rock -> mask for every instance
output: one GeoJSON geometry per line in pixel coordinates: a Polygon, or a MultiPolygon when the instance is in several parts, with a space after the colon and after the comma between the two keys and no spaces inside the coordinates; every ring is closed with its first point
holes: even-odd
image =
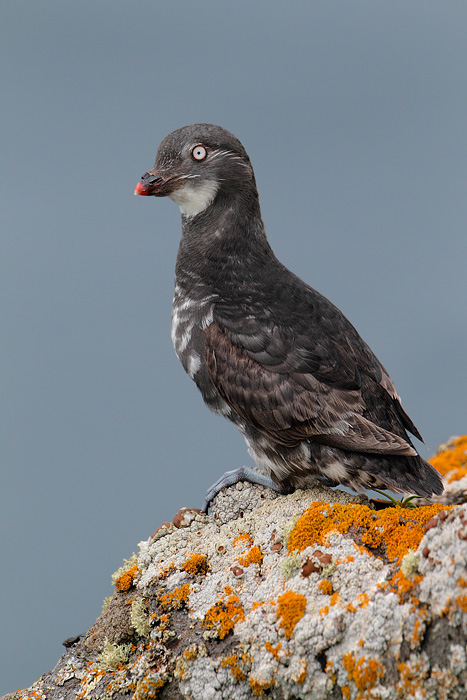
{"type": "Polygon", "coordinates": [[[164,523],[139,549],[113,577],[116,592],[88,634],[68,640],[66,651],[53,671],[41,677],[31,688],[8,695],[2,700],[64,700],[81,699],[242,700],[258,697],[316,700],[382,698],[389,700],[425,698],[466,698],[467,677],[467,505],[452,505],[455,493],[463,504],[467,441],[459,437],[435,457],[442,472],[443,454],[451,477],[448,500],[414,508],[392,506],[375,510],[368,499],[320,487],[282,497],[249,483],[237,484],[219,494],[208,517],[195,509],[182,509],[173,523],[164,523]]]}

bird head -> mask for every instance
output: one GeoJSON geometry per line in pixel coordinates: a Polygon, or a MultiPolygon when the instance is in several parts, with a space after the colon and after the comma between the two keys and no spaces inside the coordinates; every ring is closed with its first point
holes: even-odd
{"type": "Polygon", "coordinates": [[[238,196],[238,192],[256,190],[254,175],[248,155],[240,142],[233,134],[218,126],[210,124],[195,124],[178,129],[167,136],[160,144],[153,169],[143,174],[135,189],[135,194],[147,196],[168,196],[179,205],[182,215],[192,217],[199,214],[212,204],[218,195],[228,196],[238,196]]]}

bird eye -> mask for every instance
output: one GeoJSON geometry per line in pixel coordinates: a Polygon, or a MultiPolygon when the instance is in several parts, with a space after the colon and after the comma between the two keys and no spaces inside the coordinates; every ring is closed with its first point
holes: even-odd
{"type": "Polygon", "coordinates": [[[207,153],[206,149],[203,146],[199,145],[194,147],[192,151],[192,155],[194,159],[200,161],[206,158],[207,153]]]}

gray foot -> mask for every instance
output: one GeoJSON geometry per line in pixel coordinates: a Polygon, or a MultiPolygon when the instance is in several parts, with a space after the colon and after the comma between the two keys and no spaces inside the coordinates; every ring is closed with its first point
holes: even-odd
{"type": "Polygon", "coordinates": [[[241,481],[246,481],[250,483],[264,486],[269,488],[282,495],[286,495],[293,492],[294,488],[281,488],[274,483],[271,478],[249,467],[242,467],[240,468],[226,472],[207,490],[203,510],[207,513],[210,505],[221,489],[235,484],[241,481]]]}

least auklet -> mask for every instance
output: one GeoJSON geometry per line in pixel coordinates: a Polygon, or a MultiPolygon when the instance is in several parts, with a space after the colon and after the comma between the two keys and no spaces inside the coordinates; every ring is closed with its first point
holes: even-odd
{"type": "Polygon", "coordinates": [[[250,452],[261,472],[245,467],[224,474],[207,492],[205,509],[221,488],[241,480],[267,485],[284,494],[311,485],[316,479],[329,485],[341,484],[358,491],[370,488],[387,489],[429,497],[444,490],[439,473],[418,455],[406,431],[422,438],[403,408],[391,377],[345,316],[329,301],[281,264],[271,249],[265,233],[253,169],[244,147],[234,135],[217,125],[195,124],[172,131],[159,145],[154,168],[143,175],[134,192],[139,195],[168,196],[179,205],[182,217],[182,236],[177,259],[172,318],[172,341],[183,367],[196,384],[209,408],[233,421],[244,436],[250,452]]]}

